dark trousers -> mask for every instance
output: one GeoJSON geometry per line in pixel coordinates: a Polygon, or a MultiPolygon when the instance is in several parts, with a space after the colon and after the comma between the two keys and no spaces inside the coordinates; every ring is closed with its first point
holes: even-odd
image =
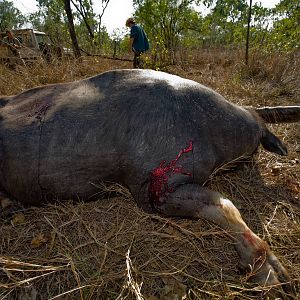
{"type": "Polygon", "coordinates": [[[134,54],[133,63],[133,68],[143,69],[143,61],[141,57],[141,54],[144,52],[140,51],[133,50],[134,54]]]}

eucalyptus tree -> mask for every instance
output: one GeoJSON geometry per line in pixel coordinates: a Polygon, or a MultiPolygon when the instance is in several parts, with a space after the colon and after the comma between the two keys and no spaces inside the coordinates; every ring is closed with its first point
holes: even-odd
{"type": "Polygon", "coordinates": [[[27,17],[29,23],[31,23],[33,29],[40,31],[45,31],[45,20],[44,15],[42,11],[38,11],[36,12],[30,13],[27,17]]]}
{"type": "Polygon", "coordinates": [[[211,45],[223,45],[228,46],[243,47],[246,42],[247,32],[249,29],[249,45],[255,47],[262,46],[271,26],[271,10],[267,8],[262,7],[261,3],[253,3],[250,12],[250,6],[251,0],[205,0],[204,2],[210,10],[203,20],[204,31],[206,32],[206,37],[208,37],[211,45]]]}
{"type": "Polygon", "coordinates": [[[99,20],[98,25],[99,31],[98,29],[99,37],[99,44],[101,48],[103,45],[103,40],[105,40],[101,38],[103,37],[102,31],[103,32],[105,36],[106,30],[101,30],[103,29],[102,24],[102,20],[105,12],[107,8],[110,1],[111,0],[101,0],[101,8],[100,12],[98,16],[99,20]]]}
{"type": "Polygon", "coordinates": [[[190,20],[195,18],[194,10],[192,4],[201,2],[200,1],[190,0],[133,0],[135,11],[135,15],[138,21],[142,24],[150,39],[152,46],[156,55],[160,57],[159,59],[171,63],[175,62],[175,55],[179,45],[180,39],[184,31],[190,27],[190,20]]]}
{"type": "Polygon", "coordinates": [[[210,13],[206,17],[208,24],[210,28],[210,34],[211,42],[215,44],[230,45],[235,43],[239,45],[245,36],[248,17],[248,5],[246,0],[218,0],[216,1],[206,1],[207,6],[210,8],[210,13]]]}
{"type": "Polygon", "coordinates": [[[74,21],[72,12],[70,0],[64,0],[64,8],[67,16],[68,22],[68,26],[74,52],[75,57],[78,58],[81,56],[80,49],[79,47],[77,38],[74,25],[74,21]]]}
{"type": "Polygon", "coordinates": [[[92,45],[95,41],[95,31],[97,22],[95,18],[96,14],[94,12],[93,8],[93,4],[91,0],[71,0],[72,5],[76,8],[76,10],[77,18],[83,22],[90,38],[91,43],[92,45]]]}
{"type": "Polygon", "coordinates": [[[48,34],[52,42],[57,45],[68,47],[70,47],[71,42],[69,32],[64,5],[64,0],[38,0],[39,11],[38,15],[32,15],[37,24],[41,19],[40,25],[43,30],[48,34]],[[35,19],[38,18],[38,20],[35,19]]]}
{"type": "MultiPolygon", "coordinates": [[[[106,38],[106,28],[102,26],[102,19],[110,1],[111,0],[101,0],[97,1],[87,0],[71,0],[72,6],[75,8],[74,13],[74,17],[76,21],[76,26],[75,24],[76,31],[80,31],[80,38],[81,42],[84,42],[86,34],[84,34],[82,24],[84,24],[88,34],[90,41],[90,43],[93,47],[96,46],[102,47],[103,42],[106,38]],[[96,13],[96,7],[99,12],[98,16],[96,13]]],[[[84,46],[87,46],[86,43],[84,43],[84,46]]]]}
{"type": "Polygon", "coordinates": [[[273,49],[278,50],[284,51],[299,50],[300,48],[300,4],[299,0],[282,0],[273,10],[273,27],[270,33],[269,40],[269,44],[273,49]]]}
{"type": "Polygon", "coordinates": [[[250,35],[252,46],[258,48],[264,47],[263,46],[267,37],[272,26],[272,20],[271,18],[272,14],[272,10],[261,6],[261,3],[255,3],[252,7],[252,11],[250,32],[251,36],[250,35]]]}
{"type": "Polygon", "coordinates": [[[18,28],[22,26],[26,21],[26,17],[21,13],[19,9],[17,9],[11,1],[4,0],[0,0],[0,30],[3,31],[7,28],[18,28]]]}

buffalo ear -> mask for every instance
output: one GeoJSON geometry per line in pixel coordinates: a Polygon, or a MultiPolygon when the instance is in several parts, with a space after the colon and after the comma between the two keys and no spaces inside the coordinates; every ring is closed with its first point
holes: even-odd
{"type": "Polygon", "coordinates": [[[273,152],[280,155],[287,155],[288,153],[287,148],[281,140],[272,133],[271,132],[267,130],[264,136],[262,136],[261,140],[260,140],[263,147],[267,150],[271,152],[273,152]]]}

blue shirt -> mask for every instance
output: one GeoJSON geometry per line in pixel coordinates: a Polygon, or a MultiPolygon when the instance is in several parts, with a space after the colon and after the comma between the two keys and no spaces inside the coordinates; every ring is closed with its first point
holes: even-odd
{"type": "Polygon", "coordinates": [[[137,25],[133,25],[131,28],[130,33],[130,38],[133,38],[133,44],[132,46],[135,51],[144,52],[148,50],[149,48],[149,42],[145,32],[144,31],[141,27],[137,25]]]}

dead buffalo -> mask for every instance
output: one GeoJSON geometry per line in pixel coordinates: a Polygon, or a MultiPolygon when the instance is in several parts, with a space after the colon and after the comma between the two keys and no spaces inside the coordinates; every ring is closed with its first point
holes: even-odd
{"type": "Polygon", "coordinates": [[[14,97],[1,97],[0,154],[1,158],[0,181],[2,190],[20,202],[38,205],[54,199],[68,199],[73,198],[92,199],[100,191],[92,184],[104,181],[117,182],[129,188],[139,205],[148,212],[155,210],[165,215],[192,218],[205,218],[230,231],[235,243],[243,267],[251,266],[255,273],[253,280],[260,284],[271,285],[289,281],[287,272],[265,242],[251,231],[232,202],[216,192],[202,186],[216,168],[240,157],[252,155],[261,143],[266,150],[282,155],[288,154],[285,145],[265,127],[264,119],[269,122],[282,122],[300,120],[300,107],[253,109],[242,108],[227,101],[219,94],[201,84],[172,75],[150,70],[115,70],[72,83],[49,85],[28,90],[14,97]]]}

